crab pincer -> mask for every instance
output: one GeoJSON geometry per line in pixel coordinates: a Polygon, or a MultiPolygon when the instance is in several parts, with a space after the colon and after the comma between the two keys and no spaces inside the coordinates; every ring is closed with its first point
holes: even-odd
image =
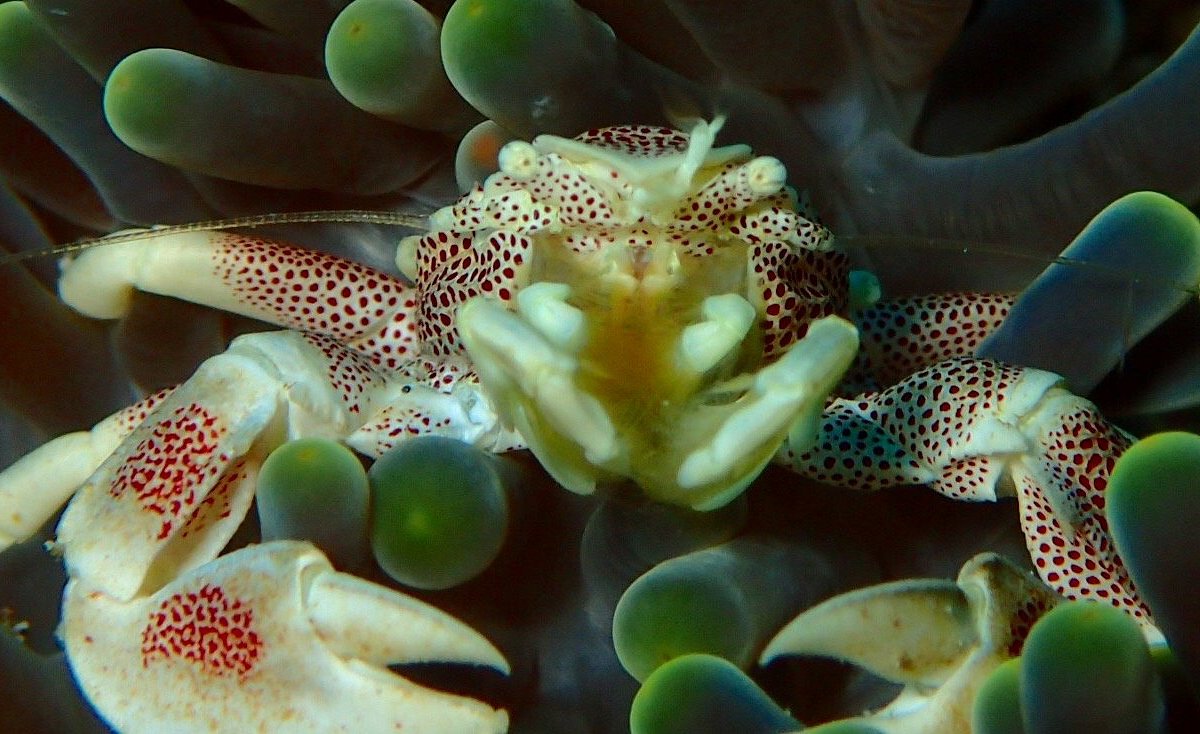
{"type": "Polygon", "coordinates": [[[122,601],[76,577],[66,587],[60,635],[81,688],[110,724],[122,732],[274,731],[285,722],[293,731],[418,732],[504,732],[508,715],[474,699],[425,688],[385,669],[390,663],[445,662],[484,666],[508,673],[508,662],[486,639],[449,615],[403,594],[334,570],[320,552],[305,542],[278,541],[239,549],[176,579],[150,595],[122,601]]]}

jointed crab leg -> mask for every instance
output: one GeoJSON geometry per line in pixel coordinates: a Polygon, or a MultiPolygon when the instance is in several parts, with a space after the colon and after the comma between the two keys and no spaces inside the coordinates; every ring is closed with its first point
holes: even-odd
{"type": "Polygon", "coordinates": [[[150,231],[147,239],[96,246],[65,263],[58,287],[63,300],[84,314],[98,318],[118,318],[128,310],[133,289],[175,297],[296,329],[322,334],[368,356],[375,363],[391,369],[416,356],[416,290],[388,274],[345,259],[272,241],[224,232],[199,231],[156,236],[150,231]]]}
{"type": "Polygon", "coordinates": [[[923,368],[946,359],[972,355],[986,337],[1001,325],[1016,300],[1016,295],[956,292],[886,299],[853,312],[853,320],[860,333],[861,348],[856,363],[843,385],[843,393],[880,389],[893,384],[923,368]]]}
{"type": "Polygon", "coordinates": [[[1015,367],[972,357],[962,357],[937,363],[882,391],[833,400],[828,408],[817,446],[794,453],[786,448],[780,458],[798,472],[824,482],[867,490],[917,482],[955,499],[981,502],[1016,494],[1028,549],[1042,578],[1067,598],[1091,598],[1109,602],[1149,625],[1149,616],[1112,545],[1104,516],[1104,491],[1113,463],[1133,438],[1104,419],[1090,402],[1061,388],[1061,377],[1045,371],[1015,367]]]}

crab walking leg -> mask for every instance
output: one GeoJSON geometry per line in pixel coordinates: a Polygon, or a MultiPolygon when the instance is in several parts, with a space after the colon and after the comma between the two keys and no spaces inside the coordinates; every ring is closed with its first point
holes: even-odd
{"type": "Polygon", "coordinates": [[[491,733],[507,729],[507,715],[477,700],[425,688],[385,669],[387,664],[438,661],[485,666],[508,673],[507,661],[487,640],[453,617],[403,594],[333,570],[326,558],[309,543],[279,541],[243,548],[189,572],[149,595],[126,601],[115,599],[76,576],[67,586],[60,635],[81,688],[106,721],[121,732],[238,732],[287,730],[308,731],[491,733]]]}
{"type": "Polygon", "coordinates": [[[1016,300],[1015,294],[964,293],[943,293],[881,300],[853,312],[852,319],[860,334],[861,348],[855,364],[847,378],[853,389],[872,390],[894,384],[921,369],[946,359],[972,355],[984,340],[1002,324],[1016,300]]]}
{"type": "Polygon", "coordinates": [[[58,290],[64,301],[84,314],[98,318],[119,318],[128,311],[134,289],[167,295],[300,330],[322,334],[363,353],[382,366],[394,368],[417,353],[416,313],[417,303],[414,289],[388,274],[336,256],[309,251],[274,241],[224,232],[198,231],[157,236],[149,231],[147,239],[95,246],[64,262],[58,290]]]}
{"type": "Polygon", "coordinates": [[[0,472],[0,551],[31,536],[57,511],[63,506],[74,492],[117,447],[174,388],[167,388],[157,392],[103,420],[91,429],[62,435],[44,444],[0,472]]]}
{"type": "Polygon", "coordinates": [[[797,452],[785,447],[777,458],[801,474],[835,485],[868,490],[920,482],[951,498],[970,501],[995,501],[999,496],[1017,495],[1027,547],[1041,578],[1066,597],[1096,599],[1123,609],[1148,626],[1150,618],[1113,546],[1104,515],[1104,492],[1112,465],[1133,439],[1104,419],[1090,402],[1065,390],[1056,374],[963,356],[935,364],[880,392],[833,400],[827,408],[817,445],[797,452]]]}

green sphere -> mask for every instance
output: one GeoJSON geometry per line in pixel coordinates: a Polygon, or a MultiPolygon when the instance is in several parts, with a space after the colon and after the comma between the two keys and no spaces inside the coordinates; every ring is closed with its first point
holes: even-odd
{"type": "Polygon", "coordinates": [[[755,641],[752,627],[747,619],[744,601],[727,579],[706,573],[704,568],[686,569],[673,568],[666,573],[658,566],[637,579],[621,597],[614,612],[613,631],[614,647],[621,665],[637,680],[644,681],[660,666],[677,657],[691,653],[706,653],[731,661],[740,668],[752,664],[755,641]]]}
{"type": "Polygon", "coordinates": [[[1025,643],[1021,659],[1019,688],[1024,729],[1031,734],[1051,734],[1067,731],[1086,731],[1094,734],[1155,731],[1163,713],[1157,673],[1141,630],[1130,616],[1107,604],[1088,601],[1071,601],[1055,607],[1033,626],[1025,643]]]}
{"type": "Polygon", "coordinates": [[[752,732],[766,734],[798,731],[804,727],[769,698],[746,674],[725,659],[703,654],[681,656],[658,668],[645,682],[634,698],[630,713],[630,731],[634,734],[695,734],[699,732],[752,732]]]}
{"type": "Polygon", "coordinates": [[[275,449],[263,463],[259,474],[256,499],[263,540],[290,539],[308,540],[324,550],[336,564],[345,567],[354,565],[364,557],[369,493],[366,473],[358,457],[347,447],[335,441],[322,438],[305,438],[288,442],[275,449]]]}
{"type": "Polygon", "coordinates": [[[432,436],[412,439],[382,456],[368,472],[373,504],[370,538],[376,560],[386,573],[402,584],[423,589],[445,589],[466,582],[487,568],[500,552],[507,533],[509,514],[508,501],[496,458],[459,440],[432,436]]]}

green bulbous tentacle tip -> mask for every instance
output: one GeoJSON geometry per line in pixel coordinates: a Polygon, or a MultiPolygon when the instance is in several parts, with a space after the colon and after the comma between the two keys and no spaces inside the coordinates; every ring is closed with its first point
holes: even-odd
{"type": "Polygon", "coordinates": [[[630,713],[630,730],[632,734],[699,734],[723,732],[752,732],[763,734],[800,731],[802,725],[776,704],[746,674],[724,659],[710,655],[694,654],[678,658],[660,667],[644,683],[634,698],[630,713]]]}
{"type": "Polygon", "coordinates": [[[649,571],[632,584],[620,598],[613,618],[613,640],[617,656],[625,670],[637,680],[644,681],[660,666],[686,653],[706,653],[731,661],[740,668],[749,667],[755,649],[753,633],[746,617],[746,602],[724,579],[706,576],[702,571],[672,573],[669,566],[666,571],[649,571]]]}
{"type": "Polygon", "coordinates": [[[1200,576],[1200,544],[1195,531],[1200,525],[1200,435],[1184,432],[1166,432],[1145,437],[1129,448],[1116,463],[1106,493],[1106,512],[1117,550],[1162,633],[1191,680],[1193,689],[1200,695],[1200,629],[1195,622],[1200,616],[1200,596],[1196,592],[1196,581],[1200,576]]]}
{"type": "Polygon", "coordinates": [[[568,3],[555,0],[459,0],[450,7],[443,21],[442,40],[443,58],[452,79],[458,77],[485,76],[505,72],[501,67],[505,62],[521,62],[525,56],[543,40],[539,40],[539,29],[568,3]]]}
{"type": "Polygon", "coordinates": [[[485,570],[498,555],[506,539],[509,520],[509,501],[507,483],[515,474],[506,470],[499,459],[463,442],[443,437],[430,436],[411,439],[379,458],[368,472],[372,492],[371,543],[377,563],[394,579],[409,586],[425,589],[444,589],[464,583],[485,570]]]}
{"type": "Polygon", "coordinates": [[[718,655],[742,669],[749,669],[766,641],[787,620],[831,591],[839,574],[826,554],[809,546],[764,535],[747,534],[716,546],[704,548],[657,564],[634,581],[619,598],[613,617],[613,643],[620,663],[636,679],[645,680],[659,665],[690,652],[718,655]],[[799,579],[796,569],[806,569],[799,579]]]}
{"type": "Polygon", "coordinates": [[[460,95],[477,110],[521,135],[541,130],[568,135],[610,119],[617,108],[630,107],[617,115],[645,117],[635,98],[618,99],[612,92],[614,85],[632,96],[639,80],[620,79],[619,43],[608,25],[570,0],[457,0],[445,14],[441,37],[442,59],[448,78],[460,95]]]}
{"type": "Polygon", "coordinates": [[[188,100],[196,88],[196,75],[204,71],[200,65],[193,63],[190,55],[170,49],[144,49],[124,58],[110,73],[104,89],[103,106],[105,116],[114,133],[129,147],[151,157],[169,156],[180,129],[196,123],[187,116],[188,100]]]}
{"type": "Polygon", "coordinates": [[[439,41],[441,29],[438,19],[413,0],[356,0],[344,8],[330,27],[325,46],[325,62],[332,84],[351,103],[368,112],[398,122],[423,128],[459,131],[477,117],[455,93],[443,70],[439,41]]]}
{"type": "Polygon", "coordinates": [[[1106,732],[1156,732],[1161,724],[1164,711],[1157,672],[1140,628],[1130,616],[1112,606],[1096,602],[1079,601],[1064,603],[1049,612],[1032,627],[1020,659],[1020,697],[1024,729],[1030,734],[1071,731],[1106,732]]]}
{"type": "Polygon", "coordinates": [[[306,438],[287,442],[271,453],[263,463],[259,473],[256,498],[263,540],[290,539],[308,540],[321,547],[339,567],[353,567],[366,558],[367,517],[369,493],[366,472],[357,456],[345,446],[329,439],[306,438]]]}
{"type": "Polygon", "coordinates": [[[998,665],[983,683],[976,695],[972,709],[971,730],[977,734],[1024,734],[1020,700],[1020,658],[1012,658],[998,665]]]}
{"type": "Polygon", "coordinates": [[[39,23],[34,15],[23,2],[2,2],[0,6],[0,66],[9,66],[20,63],[31,51],[35,52],[38,47],[49,40],[49,36],[39,23]]]}
{"type": "Polygon", "coordinates": [[[1195,287],[1200,279],[1200,219],[1185,205],[1161,193],[1150,191],[1140,191],[1125,195],[1106,207],[1080,235],[1087,236],[1093,227],[1100,228],[1102,236],[1115,236],[1143,242],[1154,249],[1146,255],[1164,263],[1168,272],[1172,266],[1188,287],[1195,287]]]}

